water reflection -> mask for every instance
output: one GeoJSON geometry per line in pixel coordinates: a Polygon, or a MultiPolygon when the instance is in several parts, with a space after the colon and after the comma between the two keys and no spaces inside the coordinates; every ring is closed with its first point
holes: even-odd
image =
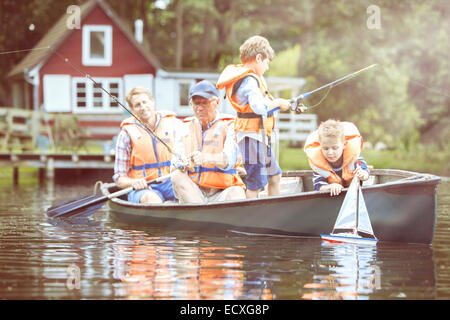
{"type": "Polygon", "coordinates": [[[47,219],[47,223],[41,225],[42,240],[41,255],[41,278],[46,279],[52,279],[51,283],[44,282],[42,288],[44,296],[62,299],[92,298],[99,297],[114,297],[110,287],[110,252],[108,245],[113,237],[113,230],[104,227],[104,222],[86,218],[73,218],[71,219],[47,219]],[[79,279],[71,279],[74,267],[78,272],[79,279]],[[80,285],[71,287],[71,283],[80,285]]]}
{"type": "Polygon", "coordinates": [[[142,232],[133,230],[121,230],[120,235],[125,241],[114,244],[114,278],[120,280],[123,285],[115,294],[129,298],[148,297],[167,299],[236,299],[241,296],[245,272],[242,269],[243,254],[232,253],[233,248],[217,246],[210,242],[196,239],[188,240],[182,240],[172,237],[154,237],[142,232]]]}
{"type": "Polygon", "coordinates": [[[305,284],[304,288],[311,289],[315,289],[315,292],[303,294],[302,298],[307,299],[367,299],[372,292],[376,289],[380,289],[381,277],[380,269],[376,264],[377,245],[365,245],[345,243],[330,243],[322,240],[321,244],[320,259],[316,266],[318,272],[314,275],[312,283],[305,284]]]}
{"type": "Polygon", "coordinates": [[[311,290],[302,295],[302,299],[325,299],[329,300],[352,299],[362,300],[379,298],[383,299],[388,298],[399,299],[403,298],[412,299],[436,299],[434,263],[431,246],[423,245],[409,245],[387,244],[370,245],[343,243],[330,243],[322,240],[319,259],[315,266],[314,275],[311,282],[304,284],[304,288],[311,290]],[[399,264],[391,264],[394,258],[403,261],[399,264]]]}
{"type": "MultiPolygon", "coordinates": [[[[98,297],[108,297],[128,299],[238,299],[243,295],[242,289],[245,281],[245,272],[243,268],[244,255],[236,251],[245,250],[245,246],[225,246],[219,243],[194,237],[174,237],[158,234],[156,230],[147,231],[112,228],[99,221],[83,218],[75,219],[50,219],[42,230],[45,241],[41,255],[42,265],[41,278],[52,279],[59,285],[44,285],[43,294],[57,298],[98,297]],[[80,283],[79,290],[62,286],[67,282],[68,267],[75,265],[80,271],[80,283]]],[[[271,296],[266,294],[266,298],[271,296]]]]}

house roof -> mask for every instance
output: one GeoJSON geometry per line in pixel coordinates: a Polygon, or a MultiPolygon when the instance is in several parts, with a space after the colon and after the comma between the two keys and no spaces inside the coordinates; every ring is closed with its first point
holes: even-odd
{"type": "MultiPolygon", "coordinates": [[[[41,63],[45,62],[53,53],[53,51],[44,49],[47,48],[52,48],[56,50],[64,43],[65,39],[69,36],[73,29],[68,29],[66,25],[67,16],[65,13],[33,48],[38,50],[31,51],[8,73],[7,77],[15,77],[22,76],[27,72],[31,70],[41,63]]],[[[147,61],[157,69],[161,69],[161,64],[157,58],[150,52],[137,42],[129,28],[106,2],[102,0],[90,0],[80,6],[80,21],[82,22],[87,15],[98,5],[102,8],[106,15],[115,23],[128,39],[146,59],[147,61]]]]}

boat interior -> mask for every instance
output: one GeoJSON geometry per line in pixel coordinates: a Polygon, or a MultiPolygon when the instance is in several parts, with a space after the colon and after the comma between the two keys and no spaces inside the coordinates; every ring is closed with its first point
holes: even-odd
{"type": "MultiPolygon", "coordinates": [[[[280,185],[280,189],[281,195],[288,195],[301,193],[315,191],[312,180],[312,172],[309,170],[300,170],[298,171],[291,171],[283,172],[283,174],[280,185]]],[[[390,169],[371,170],[370,178],[362,183],[362,187],[393,182],[413,181],[414,180],[423,179],[429,177],[430,175],[400,170],[390,169]]],[[[268,192],[267,187],[259,193],[259,198],[268,197],[268,192]]]]}
{"type": "MultiPolygon", "coordinates": [[[[363,182],[363,187],[390,183],[425,180],[435,176],[426,174],[394,169],[373,169],[368,180],[363,182]]],[[[285,196],[307,192],[315,191],[313,186],[312,177],[312,170],[298,170],[296,171],[289,171],[283,172],[280,187],[281,196],[285,196]]],[[[266,198],[268,195],[267,187],[259,193],[259,198],[266,198]]],[[[108,187],[109,194],[118,190],[112,183],[108,187]]],[[[125,200],[127,196],[120,196],[120,199],[125,200]]]]}

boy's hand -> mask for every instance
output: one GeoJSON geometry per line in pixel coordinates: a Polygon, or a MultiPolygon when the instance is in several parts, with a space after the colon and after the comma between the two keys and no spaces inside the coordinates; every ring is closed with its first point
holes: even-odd
{"type": "Polygon", "coordinates": [[[365,181],[369,179],[369,173],[361,168],[362,167],[358,166],[357,167],[354,172],[354,173],[361,181],[365,181]]]}
{"type": "Polygon", "coordinates": [[[330,195],[332,196],[336,196],[340,194],[343,188],[342,184],[334,183],[330,185],[330,195]]]}
{"type": "Polygon", "coordinates": [[[332,183],[322,187],[320,190],[330,190],[330,196],[335,196],[340,194],[343,188],[344,187],[340,184],[336,183],[332,183]]]}
{"type": "Polygon", "coordinates": [[[281,98],[277,98],[273,100],[274,106],[275,107],[279,107],[281,111],[286,111],[290,110],[290,105],[291,107],[290,100],[285,99],[281,98]]]}

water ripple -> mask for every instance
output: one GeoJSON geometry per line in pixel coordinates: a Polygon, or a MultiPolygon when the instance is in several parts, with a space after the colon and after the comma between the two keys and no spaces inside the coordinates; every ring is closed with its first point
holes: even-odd
{"type": "Polygon", "coordinates": [[[157,227],[121,224],[110,220],[107,208],[103,208],[90,219],[66,220],[48,220],[44,210],[54,201],[58,202],[90,191],[88,187],[62,186],[56,195],[54,188],[36,189],[25,187],[0,193],[0,296],[4,299],[297,299],[437,299],[450,297],[449,237],[450,223],[449,211],[450,203],[449,183],[440,187],[437,227],[433,246],[379,243],[376,247],[326,244],[314,238],[268,237],[225,232],[203,233],[190,230],[168,231],[157,227]],[[21,201],[26,197],[29,201],[21,201]]]}

